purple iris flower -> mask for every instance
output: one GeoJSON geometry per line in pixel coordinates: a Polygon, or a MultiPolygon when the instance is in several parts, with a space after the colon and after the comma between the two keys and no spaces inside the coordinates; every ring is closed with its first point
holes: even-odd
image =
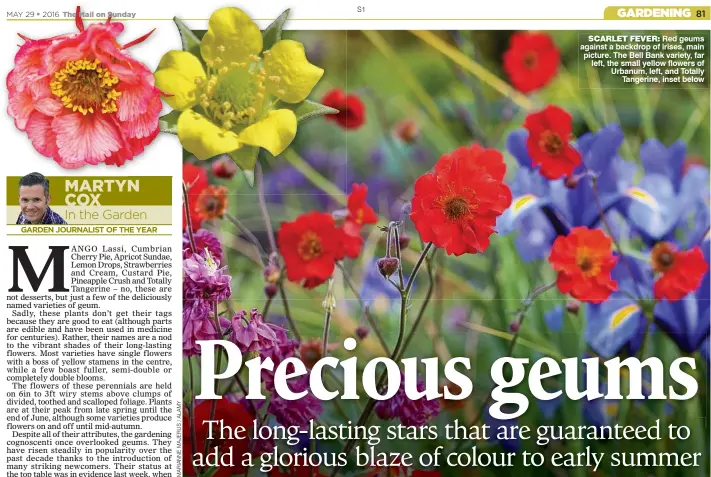
{"type": "Polygon", "coordinates": [[[553,419],[562,405],[563,401],[564,394],[562,394],[557,397],[553,399],[549,400],[538,400],[538,405],[542,415],[545,420],[549,420],[553,419]]]}
{"type": "Polygon", "coordinates": [[[498,442],[506,452],[510,452],[517,453],[521,447],[521,443],[518,437],[508,438],[501,438],[497,437],[505,432],[508,437],[512,434],[512,427],[518,426],[518,421],[516,418],[512,419],[503,420],[495,418],[490,414],[490,407],[488,407],[485,414],[485,423],[490,426],[489,435],[489,442],[498,442]]]}
{"type": "Polygon", "coordinates": [[[688,230],[687,221],[691,215],[699,216],[708,215],[709,193],[709,171],[705,166],[695,165],[685,170],[684,165],[686,146],[682,141],[678,141],[667,148],[655,138],[644,142],[640,149],[640,158],[644,167],[645,175],[638,185],[629,189],[626,215],[632,226],[637,230],[648,245],[663,240],[673,240],[677,229],[688,230]]]}
{"type": "Polygon", "coordinates": [[[647,325],[647,320],[637,301],[633,298],[641,294],[641,299],[649,299],[653,297],[653,286],[654,278],[649,263],[628,256],[620,259],[612,272],[612,278],[618,282],[619,289],[615,292],[602,304],[586,304],[586,322],[585,339],[589,346],[602,357],[611,358],[624,349],[631,355],[635,354],[641,347],[647,325]]]}
{"type": "MultiPolygon", "coordinates": [[[[365,183],[368,187],[369,202],[373,204],[377,212],[393,220],[400,219],[400,211],[404,201],[401,197],[407,187],[391,174],[386,173],[390,160],[386,151],[378,147],[372,152],[366,170],[358,171],[347,155],[316,147],[311,147],[301,151],[301,156],[307,164],[334,184],[346,194],[350,193],[352,183],[365,183]]],[[[343,207],[340,203],[336,202],[331,196],[311,183],[301,172],[289,164],[284,164],[269,172],[265,179],[265,193],[269,202],[284,204],[289,194],[298,194],[301,200],[312,200],[313,206],[323,210],[333,210],[343,207]]],[[[414,161],[421,161],[424,153],[420,151],[415,157],[414,161]]]]}
{"type": "Polygon", "coordinates": [[[595,227],[599,225],[600,214],[590,175],[597,176],[598,196],[602,210],[606,213],[623,207],[627,189],[631,186],[635,168],[634,164],[619,157],[617,152],[623,141],[622,129],[616,124],[609,124],[595,133],[587,133],[579,138],[574,146],[581,154],[584,163],[575,170],[571,178],[550,181],[541,176],[537,170],[532,168],[526,145],[528,132],[524,130],[513,131],[507,138],[507,149],[517,159],[519,166],[511,186],[513,198],[512,204],[498,220],[497,229],[502,236],[518,229],[517,246],[524,260],[545,258],[556,236],[567,234],[570,228],[578,226],[595,227]]]}
{"type": "Polygon", "coordinates": [[[564,311],[562,306],[557,306],[551,310],[544,315],[544,320],[550,330],[554,332],[558,332],[561,331],[563,325],[564,311]]]}

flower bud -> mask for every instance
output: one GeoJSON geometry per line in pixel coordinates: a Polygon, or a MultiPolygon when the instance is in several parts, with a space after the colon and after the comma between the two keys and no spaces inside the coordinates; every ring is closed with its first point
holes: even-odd
{"type": "Polygon", "coordinates": [[[513,334],[517,333],[520,329],[520,323],[517,321],[513,321],[515,322],[510,323],[509,327],[509,331],[513,334]]]}
{"type": "Polygon", "coordinates": [[[399,122],[393,127],[393,131],[395,136],[403,142],[408,144],[412,144],[418,140],[420,133],[419,128],[416,122],[410,119],[406,119],[399,122]]]}
{"type": "Polygon", "coordinates": [[[570,301],[566,303],[566,308],[567,312],[572,314],[577,315],[580,309],[580,305],[579,302],[575,301],[570,301]]]}
{"type": "Polygon", "coordinates": [[[335,310],[336,306],[336,299],[333,290],[333,279],[329,279],[327,293],[322,303],[323,309],[331,314],[335,310]]]}
{"type": "Polygon", "coordinates": [[[217,160],[213,161],[212,166],[212,171],[215,176],[219,178],[228,179],[232,178],[235,173],[236,173],[238,168],[234,161],[230,157],[226,155],[221,155],[217,160]]]}
{"type": "Polygon", "coordinates": [[[269,284],[273,284],[277,282],[280,278],[281,274],[279,267],[275,266],[276,265],[269,263],[264,269],[263,273],[265,281],[269,284]]]}
{"type": "Polygon", "coordinates": [[[564,181],[565,186],[569,189],[575,189],[578,185],[579,181],[577,177],[570,175],[572,176],[567,176],[564,181]]]}
{"type": "Polygon", "coordinates": [[[399,237],[399,242],[400,250],[405,250],[409,246],[410,240],[411,240],[409,235],[408,235],[403,232],[399,237]]]}
{"type": "Polygon", "coordinates": [[[278,291],[278,287],[273,283],[268,283],[264,288],[264,292],[267,297],[271,299],[272,298],[276,295],[278,291]]]}
{"type": "Polygon", "coordinates": [[[385,257],[377,260],[377,265],[380,272],[385,278],[388,278],[399,269],[399,260],[395,257],[385,257]]]}
{"type": "Polygon", "coordinates": [[[368,335],[369,331],[367,327],[360,325],[362,326],[357,327],[355,331],[356,336],[361,340],[365,339],[368,335]]]}

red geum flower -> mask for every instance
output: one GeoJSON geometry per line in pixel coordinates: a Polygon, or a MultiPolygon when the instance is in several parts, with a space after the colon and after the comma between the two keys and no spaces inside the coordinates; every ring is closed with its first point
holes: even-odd
{"type": "Polygon", "coordinates": [[[618,283],[611,278],[611,271],[619,260],[612,252],[612,239],[601,230],[584,227],[574,227],[567,236],[559,236],[553,244],[549,259],[554,270],[558,271],[557,284],[559,290],[581,301],[598,304],[606,300],[610,294],[618,289],[618,283]]]}
{"type": "Polygon", "coordinates": [[[200,193],[197,198],[194,211],[197,216],[200,220],[213,220],[222,217],[226,211],[228,203],[227,193],[228,189],[223,186],[208,185],[200,193]]]}
{"type": "Polygon", "coordinates": [[[346,222],[351,222],[358,226],[362,226],[366,224],[373,224],[377,223],[378,217],[374,210],[368,205],[366,200],[368,191],[368,188],[366,184],[352,184],[352,191],[349,195],[347,201],[348,215],[346,218],[346,222]]]}
{"type": "Polygon", "coordinates": [[[214,175],[219,178],[227,179],[231,179],[238,170],[236,163],[227,155],[222,155],[217,159],[213,161],[211,166],[214,175]]]}
{"type": "MultiPolygon", "coordinates": [[[[323,339],[314,338],[307,340],[301,342],[299,349],[300,359],[308,369],[313,368],[318,361],[323,358],[323,339]]],[[[339,345],[335,343],[330,343],[326,346],[328,351],[337,349],[339,345]]]]}
{"type": "Polygon", "coordinates": [[[572,117],[568,112],[557,106],[550,105],[541,111],[530,114],[526,117],[523,127],[528,130],[527,149],[532,161],[532,168],[540,166],[540,174],[551,181],[573,173],[574,169],[582,163],[581,154],[568,143],[572,135],[572,117]]]}
{"type": "Polygon", "coordinates": [[[556,75],[560,60],[560,54],[551,37],[545,33],[518,32],[512,35],[509,48],[503,55],[503,66],[513,86],[523,93],[529,93],[545,86],[556,75]]]}
{"type": "Polygon", "coordinates": [[[377,223],[378,217],[374,210],[367,204],[366,200],[368,189],[367,184],[352,184],[352,191],[349,195],[347,201],[347,207],[348,213],[343,224],[342,229],[344,233],[344,251],[345,255],[351,258],[357,258],[360,253],[363,242],[361,235],[362,227],[367,224],[373,224],[377,223]]]}
{"type": "Polygon", "coordinates": [[[334,88],[327,93],[323,98],[321,102],[325,105],[338,110],[339,114],[325,115],[326,119],[337,123],[342,127],[346,129],[356,129],[363,125],[365,121],[365,108],[363,103],[357,95],[351,94],[346,94],[342,89],[334,88]]]}
{"type": "Polygon", "coordinates": [[[654,246],[651,252],[651,264],[655,273],[660,274],[654,285],[654,297],[659,300],[678,301],[688,294],[698,289],[703,278],[709,269],[699,245],[687,251],[678,251],[675,246],[668,242],[660,242],[654,246]]]}
{"type": "MultiPolygon", "coordinates": [[[[201,220],[195,212],[197,200],[202,190],[208,186],[208,180],[207,171],[201,167],[186,162],[183,166],[182,177],[188,191],[188,210],[190,210],[192,227],[193,231],[197,231],[201,226],[201,220]]],[[[183,231],[187,226],[187,221],[184,207],[183,212],[183,231]]]]}
{"type": "Polygon", "coordinates": [[[686,156],[684,161],[682,169],[682,175],[685,175],[688,171],[690,169],[694,167],[706,167],[705,161],[703,157],[695,154],[686,156]]]}
{"type": "Polygon", "coordinates": [[[482,253],[488,248],[497,218],[510,206],[512,199],[511,191],[503,181],[506,169],[502,154],[494,149],[486,149],[475,143],[470,147],[461,147],[449,154],[443,155],[436,164],[433,172],[420,176],[415,183],[410,216],[422,239],[446,250],[447,254],[458,256],[467,253],[482,253]]]}
{"type": "MultiPolygon", "coordinates": [[[[183,413],[183,433],[182,437],[183,455],[183,471],[186,476],[196,476],[197,472],[193,462],[193,452],[191,434],[194,427],[195,441],[195,452],[202,454],[209,434],[209,424],[205,422],[211,420],[211,411],[212,401],[203,401],[195,407],[192,420],[187,411],[183,413]]],[[[208,454],[214,454],[217,447],[218,457],[228,453],[232,454],[232,466],[221,465],[220,470],[215,473],[213,477],[229,477],[236,474],[242,474],[246,469],[242,464],[242,457],[249,449],[249,439],[220,439],[219,425],[213,428],[212,438],[208,444],[208,454]]],[[[222,399],[216,402],[214,420],[222,423],[225,428],[234,429],[239,425],[247,429],[252,425],[253,417],[241,404],[222,399]]],[[[203,467],[199,470],[203,472],[207,469],[203,467]]]]}
{"type": "Polygon", "coordinates": [[[325,282],[333,273],[336,261],[341,260],[344,256],[344,248],[343,231],[337,228],[333,217],[329,214],[314,211],[300,216],[293,222],[283,222],[277,236],[278,247],[285,262],[287,277],[292,282],[301,282],[305,288],[313,288],[325,282]]]}

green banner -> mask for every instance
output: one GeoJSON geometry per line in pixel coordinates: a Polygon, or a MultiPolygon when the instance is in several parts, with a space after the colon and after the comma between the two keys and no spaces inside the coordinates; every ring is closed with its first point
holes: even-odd
{"type": "MultiPolygon", "coordinates": [[[[167,206],[172,205],[172,176],[51,176],[46,178],[49,182],[50,206],[133,206],[137,205],[150,206],[167,206]]],[[[6,199],[8,205],[18,204],[18,200],[20,176],[8,176],[7,181],[7,191],[6,199]]]]}

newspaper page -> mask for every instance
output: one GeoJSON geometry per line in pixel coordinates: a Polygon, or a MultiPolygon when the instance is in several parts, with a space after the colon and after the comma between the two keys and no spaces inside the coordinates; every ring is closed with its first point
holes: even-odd
{"type": "Polygon", "coordinates": [[[501,3],[302,2],[88,2],[80,4],[36,0],[5,6],[0,61],[6,80],[2,145],[6,156],[0,186],[4,204],[0,338],[0,477],[275,477],[604,476],[707,477],[711,471],[709,356],[711,95],[708,70],[711,6],[501,3]]]}

